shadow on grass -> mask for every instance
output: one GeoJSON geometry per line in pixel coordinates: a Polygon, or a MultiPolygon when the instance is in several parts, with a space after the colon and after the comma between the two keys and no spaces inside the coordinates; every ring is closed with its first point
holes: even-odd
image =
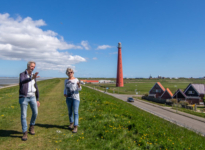
{"type": "Polygon", "coordinates": [[[0,130],[0,137],[7,137],[20,138],[22,137],[22,132],[15,131],[13,130],[0,130]],[[17,136],[12,134],[21,134],[21,136],[17,136]]]}
{"type": "Polygon", "coordinates": [[[58,125],[44,124],[37,124],[39,123],[35,124],[35,126],[37,126],[45,128],[57,128],[64,129],[68,129],[68,125],[64,125],[60,126],[62,125],[58,125]]]}

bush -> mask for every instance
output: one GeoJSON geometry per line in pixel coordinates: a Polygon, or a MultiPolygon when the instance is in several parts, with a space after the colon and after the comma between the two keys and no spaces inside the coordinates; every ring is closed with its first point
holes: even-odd
{"type": "Polygon", "coordinates": [[[143,96],[148,97],[148,94],[147,93],[143,96]]]}
{"type": "Polygon", "coordinates": [[[180,101],[180,104],[183,105],[187,106],[189,103],[186,101],[180,101]]]}
{"type": "Polygon", "coordinates": [[[172,103],[174,104],[178,103],[177,99],[171,99],[172,103]]]}

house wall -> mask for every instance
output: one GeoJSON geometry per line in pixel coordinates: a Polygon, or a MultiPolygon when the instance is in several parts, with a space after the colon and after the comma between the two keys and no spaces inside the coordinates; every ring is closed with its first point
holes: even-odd
{"type": "Polygon", "coordinates": [[[202,102],[202,100],[196,99],[186,99],[186,102],[187,100],[189,104],[198,104],[199,106],[199,102],[202,102]]]}
{"type": "Polygon", "coordinates": [[[185,95],[190,96],[199,96],[196,90],[191,86],[190,86],[185,93],[185,95]],[[190,94],[189,91],[194,91],[194,94],[190,94]]]}
{"type": "Polygon", "coordinates": [[[149,94],[156,94],[156,98],[157,98],[162,95],[164,91],[162,90],[158,84],[156,84],[152,89],[149,94]],[[156,92],[156,90],[161,90],[158,92],[156,92]]]}
{"type": "Polygon", "coordinates": [[[201,94],[198,96],[202,98],[201,99],[203,102],[204,95],[205,94],[201,94]]]}
{"type": "Polygon", "coordinates": [[[167,91],[166,91],[161,98],[164,99],[171,99],[172,98],[167,91]]]}
{"type": "Polygon", "coordinates": [[[184,94],[183,96],[181,92],[178,92],[177,95],[176,95],[172,98],[176,99],[180,100],[178,101],[185,100],[184,94]]]}

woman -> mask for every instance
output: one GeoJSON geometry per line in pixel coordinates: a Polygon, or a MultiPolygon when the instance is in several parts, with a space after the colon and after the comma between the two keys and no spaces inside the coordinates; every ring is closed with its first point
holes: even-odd
{"type": "Polygon", "coordinates": [[[74,72],[71,68],[67,68],[66,73],[67,76],[68,74],[68,79],[65,80],[65,84],[64,95],[66,97],[66,101],[68,109],[69,115],[69,120],[70,122],[69,129],[73,129],[72,133],[77,133],[78,121],[78,113],[79,105],[80,101],[79,92],[82,88],[78,79],[74,77],[74,72]],[[73,113],[74,115],[74,121],[73,118],[73,113]],[[74,126],[74,130],[73,128],[74,126]]]}

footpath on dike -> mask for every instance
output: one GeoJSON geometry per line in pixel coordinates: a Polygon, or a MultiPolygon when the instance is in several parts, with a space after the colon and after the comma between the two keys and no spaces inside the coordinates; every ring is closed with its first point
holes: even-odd
{"type": "MultiPolygon", "coordinates": [[[[136,99],[135,102],[128,102],[131,104],[143,110],[162,118],[178,125],[186,128],[195,132],[199,133],[203,136],[205,136],[205,118],[200,117],[190,114],[176,110],[175,110],[170,107],[165,107],[161,106],[138,99],[136,99]]],[[[137,95],[132,95],[116,94],[108,93],[98,89],[95,89],[91,87],[84,85],[82,85],[89,88],[112,96],[122,100],[126,102],[128,97],[136,96],[137,95]]]]}

